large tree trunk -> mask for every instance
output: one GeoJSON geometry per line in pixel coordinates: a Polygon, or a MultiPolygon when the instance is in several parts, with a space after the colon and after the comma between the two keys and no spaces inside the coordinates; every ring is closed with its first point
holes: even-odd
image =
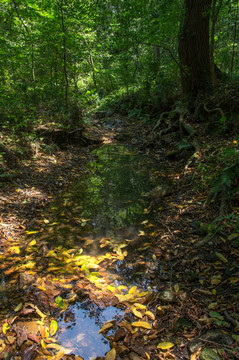
{"type": "Polygon", "coordinates": [[[210,88],[212,83],[212,77],[210,63],[209,32],[209,27],[210,13],[212,0],[184,0],[184,15],[179,34],[178,45],[178,51],[180,63],[181,79],[183,94],[192,98],[195,98],[202,90],[203,92],[210,88]]]}

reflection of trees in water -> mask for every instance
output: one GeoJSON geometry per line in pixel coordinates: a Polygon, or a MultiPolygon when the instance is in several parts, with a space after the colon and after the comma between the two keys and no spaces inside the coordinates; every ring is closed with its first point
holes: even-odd
{"type": "MultiPolygon", "coordinates": [[[[62,318],[63,322],[67,324],[67,328],[72,328],[77,325],[77,322],[81,320],[79,318],[87,319],[89,318],[94,320],[95,324],[97,328],[97,331],[102,327],[105,322],[110,320],[114,318],[118,318],[121,311],[115,307],[111,306],[105,309],[101,309],[93,303],[88,300],[81,303],[76,303],[67,309],[62,318]]],[[[91,324],[90,326],[92,326],[92,322],[91,324]]]]}
{"type": "Polygon", "coordinates": [[[75,191],[72,195],[76,196],[78,204],[84,204],[83,216],[93,218],[96,224],[96,227],[105,230],[109,228],[124,227],[131,223],[135,223],[140,214],[142,214],[145,206],[144,202],[140,198],[141,194],[149,189],[150,185],[148,182],[148,172],[142,171],[142,167],[152,167],[153,163],[148,159],[146,161],[136,154],[121,146],[111,146],[102,147],[95,152],[98,159],[90,163],[90,174],[82,181],[76,184],[75,191]]]}
{"type": "Polygon", "coordinates": [[[94,152],[96,159],[89,164],[89,172],[82,178],[60,198],[53,205],[49,215],[54,221],[58,221],[58,225],[52,227],[48,226],[47,231],[42,234],[43,239],[54,241],[66,247],[74,247],[78,245],[84,249],[83,237],[93,233],[114,238],[118,236],[117,232],[132,224],[136,225],[145,220],[145,215],[143,211],[146,206],[142,198],[142,193],[149,191],[155,184],[149,183],[149,170],[155,167],[155,162],[148,158],[129,150],[123,146],[110,145],[102,147],[94,152]],[[85,223],[80,222],[82,218],[87,219],[85,223]]]}

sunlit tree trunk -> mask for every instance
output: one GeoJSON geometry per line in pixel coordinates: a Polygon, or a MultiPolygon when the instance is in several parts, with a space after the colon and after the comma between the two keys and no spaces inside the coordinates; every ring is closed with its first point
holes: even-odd
{"type": "Polygon", "coordinates": [[[212,78],[210,62],[209,31],[209,27],[210,13],[212,0],[184,0],[184,11],[183,20],[180,29],[178,43],[178,51],[180,63],[181,77],[182,88],[184,96],[189,96],[193,98],[197,96],[199,92],[207,90],[212,86],[212,78]]]}

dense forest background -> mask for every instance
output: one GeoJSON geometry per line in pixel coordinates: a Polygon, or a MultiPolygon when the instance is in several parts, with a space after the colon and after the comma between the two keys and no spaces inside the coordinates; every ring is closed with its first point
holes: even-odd
{"type": "MultiPolygon", "coordinates": [[[[230,188],[238,174],[238,152],[237,145],[238,123],[239,59],[238,55],[239,21],[238,0],[200,0],[140,1],[100,0],[96,1],[44,0],[40,1],[10,0],[2,0],[0,4],[1,51],[0,62],[0,112],[2,129],[10,129],[12,133],[30,134],[34,139],[33,126],[46,122],[54,122],[57,126],[72,130],[83,126],[83,119],[90,109],[101,111],[109,109],[151,125],[153,130],[151,136],[162,135],[162,123],[167,120],[181,119],[181,148],[190,146],[183,137],[183,131],[192,137],[195,131],[183,121],[188,119],[188,124],[201,123],[199,127],[215,136],[219,133],[231,141],[232,146],[224,146],[217,155],[221,162],[220,179],[213,183],[217,193],[222,188],[230,188]]],[[[191,144],[197,151],[200,147],[193,140],[191,144]]],[[[172,130],[169,125],[165,132],[172,130]]]]}
{"type": "MultiPolygon", "coordinates": [[[[1,23],[1,58],[0,69],[1,83],[0,87],[1,95],[0,106],[2,123],[8,124],[14,128],[25,125],[37,118],[48,115],[70,112],[77,104],[82,110],[125,95],[135,97],[139,103],[149,108],[155,107],[160,112],[170,99],[174,101],[181,93],[181,83],[186,94],[185,102],[200,90],[212,91],[219,88],[216,82],[219,78],[224,85],[237,85],[239,73],[238,44],[238,2],[233,0],[167,1],[121,1],[117,0],[107,1],[44,1],[2,0],[0,5],[1,23]]],[[[135,105],[132,115],[143,116],[141,107],[135,105]]]]}

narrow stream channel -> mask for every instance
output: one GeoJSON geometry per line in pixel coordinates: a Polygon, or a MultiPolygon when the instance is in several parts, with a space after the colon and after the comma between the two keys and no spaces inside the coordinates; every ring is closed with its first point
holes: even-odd
{"type": "MultiPolygon", "coordinates": [[[[55,226],[50,226],[41,234],[41,239],[67,249],[73,248],[93,257],[105,252],[122,242],[133,240],[139,233],[144,231],[144,223],[148,221],[148,212],[149,200],[145,194],[158,185],[160,165],[143,153],[139,153],[128,147],[117,145],[105,145],[92,152],[93,159],[89,164],[85,175],[75,182],[51,207],[49,215],[55,226]],[[102,246],[102,239],[107,242],[107,247],[102,246]]],[[[112,306],[102,310],[91,302],[87,301],[81,303],[77,302],[70,306],[59,321],[58,342],[65,347],[70,348],[74,354],[81,356],[85,360],[90,360],[103,355],[110,350],[109,342],[98,332],[105,322],[122,316],[122,310],[112,306]]],[[[123,263],[119,261],[112,274],[112,278],[117,286],[126,284],[130,286],[136,283],[142,289],[150,283],[142,275],[133,278],[131,274],[121,272],[123,263]]],[[[162,182],[166,180],[162,176],[162,182]]]]}

